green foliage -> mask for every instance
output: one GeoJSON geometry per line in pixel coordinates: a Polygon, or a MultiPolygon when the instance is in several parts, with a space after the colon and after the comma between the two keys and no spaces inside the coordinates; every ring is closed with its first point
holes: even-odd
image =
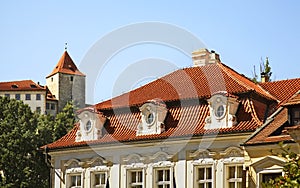
{"type": "Polygon", "coordinates": [[[68,102],[65,106],[62,112],[58,113],[56,116],[54,124],[53,136],[53,140],[56,140],[60,138],[65,135],[69,131],[72,129],[75,122],[75,118],[74,107],[73,102],[68,102]]]}
{"type": "Polygon", "coordinates": [[[281,149],[282,152],[278,154],[279,153],[272,153],[275,155],[282,157],[287,161],[283,169],[285,175],[275,178],[275,180],[271,179],[268,183],[263,183],[263,187],[267,188],[271,188],[275,187],[280,188],[295,188],[300,187],[300,156],[297,154],[291,151],[289,147],[285,147],[282,142],[279,145],[281,149]]]}
{"type": "Polygon", "coordinates": [[[43,153],[39,148],[44,145],[52,142],[56,139],[65,134],[73,127],[74,119],[74,112],[72,107],[72,103],[67,104],[66,107],[55,119],[48,115],[41,115],[36,113],[32,113],[30,107],[17,100],[0,97],[0,171],[2,171],[5,176],[0,178],[0,187],[49,187],[49,174],[50,170],[48,165],[45,162],[45,157],[43,153]]]}

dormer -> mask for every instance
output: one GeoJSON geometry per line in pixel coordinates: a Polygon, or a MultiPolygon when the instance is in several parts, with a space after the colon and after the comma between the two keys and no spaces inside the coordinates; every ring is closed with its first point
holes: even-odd
{"type": "Polygon", "coordinates": [[[139,108],[141,113],[141,120],[137,128],[136,136],[146,135],[157,134],[163,133],[165,129],[164,125],[164,121],[166,117],[167,113],[167,109],[165,104],[162,101],[154,99],[156,100],[151,100],[144,104],[139,108]]]}
{"type": "Polygon", "coordinates": [[[93,110],[87,109],[85,109],[81,111],[77,115],[79,119],[79,129],[76,134],[76,142],[83,141],[96,140],[102,137],[102,132],[104,124],[106,120],[106,117],[100,112],[96,112],[93,110]]]}
{"type": "Polygon", "coordinates": [[[211,115],[207,117],[205,121],[206,122],[205,129],[229,128],[237,124],[237,121],[236,114],[239,104],[239,102],[235,96],[231,96],[227,95],[227,92],[219,92],[217,93],[212,95],[210,99],[208,99],[209,108],[210,114],[211,115]]]}

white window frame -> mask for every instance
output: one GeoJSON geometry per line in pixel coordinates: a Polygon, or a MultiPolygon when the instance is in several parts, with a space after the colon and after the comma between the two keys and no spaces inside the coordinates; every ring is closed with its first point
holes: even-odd
{"type": "Polygon", "coordinates": [[[236,185],[239,183],[243,184],[242,183],[244,182],[242,180],[243,176],[242,178],[243,172],[243,164],[239,163],[234,163],[236,164],[226,164],[225,167],[225,185],[226,183],[225,187],[229,187],[229,183],[230,183],[234,182],[235,184],[235,188],[239,187],[236,185]],[[234,178],[230,178],[230,180],[228,177],[229,173],[229,169],[230,167],[234,167],[235,169],[234,173],[234,178]],[[236,170],[240,167],[242,168],[242,172],[241,177],[237,177],[238,175],[238,170],[236,170]]]}
{"type": "MultiPolygon", "coordinates": [[[[229,167],[236,166],[241,166],[243,170],[244,161],[244,157],[229,157],[222,160],[224,165],[223,168],[223,176],[225,188],[228,188],[229,186],[229,182],[227,178],[228,174],[229,167]]],[[[232,179],[234,180],[230,180],[234,182],[239,182],[243,183],[243,181],[242,177],[240,178],[236,178],[237,172],[236,170],[235,172],[235,178],[232,179]]],[[[235,184],[236,186],[236,183],[235,184]]]]}
{"type": "MultiPolygon", "coordinates": [[[[146,187],[145,186],[145,173],[143,168],[136,168],[134,169],[127,169],[126,172],[126,182],[127,182],[126,184],[128,188],[131,188],[139,185],[143,187],[142,188],[146,187]],[[132,172],[141,172],[142,180],[141,182],[131,182],[132,178],[131,179],[132,175],[132,172]]],[[[137,174],[136,174],[136,176],[139,176],[137,174]]],[[[137,180],[138,178],[136,177],[136,178],[137,180]]]]}
{"type": "Polygon", "coordinates": [[[215,163],[213,159],[211,158],[206,158],[204,159],[199,159],[192,162],[193,168],[192,167],[193,179],[192,177],[193,184],[192,182],[193,187],[198,187],[199,183],[204,183],[205,186],[203,187],[206,187],[206,183],[212,182],[212,187],[215,187],[215,163]],[[206,175],[205,178],[203,181],[199,181],[198,178],[198,169],[201,168],[207,168],[210,167],[211,169],[211,178],[210,180],[206,179],[206,175]]]}
{"type": "Polygon", "coordinates": [[[168,161],[162,161],[164,162],[159,162],[153,165],[153,174],[152,172],[153,178],[152,176],[153,182],[153,186],[154,188],[158,188],[159,185],[163,185],[163,187],[166,187],[166,185],[169,185],[169,187],[173,187],[174,186],[173,184],[174,164],[172,162],[168,161]],[[170,179],[169,181],[165,181],[159,182],[158,179],[158,174],[157,174],[159,170],[169,170],[170,172],[170,179]]]}
{"type": "Polygon", "coordinates": [[[105,166],[96,166],[88,169],[90,173],[90,187],[95,188],[105,188],[108,182],[107,181],[109,177],[109,171],[110,171],[109,167],[105,166]],[[103,185],[95,185],[95,176],[98,174],[105,174],[105,184],[103,185]]]}
{"type": "Polygon", "coordinates": [[[78,167],[77,168],[73,168],[67,169],[66,174],[67,178],[65,179],[67,180],[66,185],[67,188],[83,188],[84,186],[84,172],[82,168],[78,167]],[[80,176],[81,178],[81,184],[80,186],[76,185],[75,186],[71,186],[71,177],[74,176],[80,176]]]}
{"type": "Polygon", "coordinates": [[[265,174],[280,173],[282,174],[280,175],[284,175],[284,171],[283,173],[282,168],[278,169],[268,170],[270,169],[259,171],[261,172],[257,173],[257,178],[259,183],[257,185],[258,188],[261,188],[262,186],[262,176],[265,174]]]}
{"type": "Polygon", "coordinates": [[[131,188],[129,187],[137,185],[142,185],[143,188],[147,187],[146,186],[146,172],[147,166],[143,163],[133,163],[129,165],[125,165],[124,167],[125,171],[125,187],[131,188]],[[142,171],[142,184],[131,184],[130,176],[132,171],[142,171]]]}

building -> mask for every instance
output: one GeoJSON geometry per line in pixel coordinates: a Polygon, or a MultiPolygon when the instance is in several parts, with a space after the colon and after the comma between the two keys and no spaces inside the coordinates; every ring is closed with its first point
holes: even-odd
{"type": "Polygon", "coordinates": [[[73,101],[76,106],[80,108],[85,107],[85,75],[81,73],[69,55],[67,51],[64,52],[54,69],[46,78],[46,86],[42,86],[36,83],[31,80],[27,80],[4,82],[0,82],[0,96],[5,96],[12,99],[21,100],[26,104],[27,104],[31,107],[32,111],[36,111],[40,113],[55,115],[63,109],[67,102],[73,101]]]}
{"type": "Polygon", "coordinates": [[[106,101],[78,110],[79,121],[70,132],[60,139],[43,147],[45,153],[51,156],[49,163],[52,167],[51,176],[52,187],[59,188],[81,187],[142,188],[169,188],[173,187],[188,188],[196,187],[217,188],[261,187],[261,182],[282,173],[283,160],[273,156],[269,151],[270,147],[278,148],[277,141],[285,141],[295,148],[299,147],[290,135],[286,134],[285,127],[290,127],[290,132],[300,130],[294,126],[300,117],[299,99],[297,93],[300,89],[300,79],[295,79],[283,81],[257,84],[221,62],[219,55],[212,51],[202,49],[192,53],[194,67],[180,69],[141,87],[106,101]],[[288,117],[289,112],[294,115],[288,117]]]}
{"type": "Polygon", "coordinates": [[[49,90],[53,96],[57,99],[58,103],[58,111],[62,110],[68,101],[74,101],[74,104],[81,108],[85,107],[85,75],[81,72],[79,70],[69,55],[67,51],[65,51],[62,56],[53,70],[46,78],[46,85],[49,90]]]}
{"type": "Polygon", "coordinates": [[[11,99],[22,100],[24,103],[29,105],[33,111],[36,111],[40,113],[46,111],[46,102],[47,94],[46,89],[38,84],[37,84],[31,80],[24,80],[20,81],[0,82],[0,96],[9,98],[11,99]]]}

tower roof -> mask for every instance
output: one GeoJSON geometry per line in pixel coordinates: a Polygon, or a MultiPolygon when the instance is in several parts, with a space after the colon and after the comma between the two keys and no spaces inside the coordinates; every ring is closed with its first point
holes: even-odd
{"type": "Polygon", "coordinates": [[[86,76],[81,72],[79,70],[69,55],[67,51],[65,51],[61,57],[53,71],[45,78],[47,78],[57,73],[62,73],[74,75],[86,76]]]}

